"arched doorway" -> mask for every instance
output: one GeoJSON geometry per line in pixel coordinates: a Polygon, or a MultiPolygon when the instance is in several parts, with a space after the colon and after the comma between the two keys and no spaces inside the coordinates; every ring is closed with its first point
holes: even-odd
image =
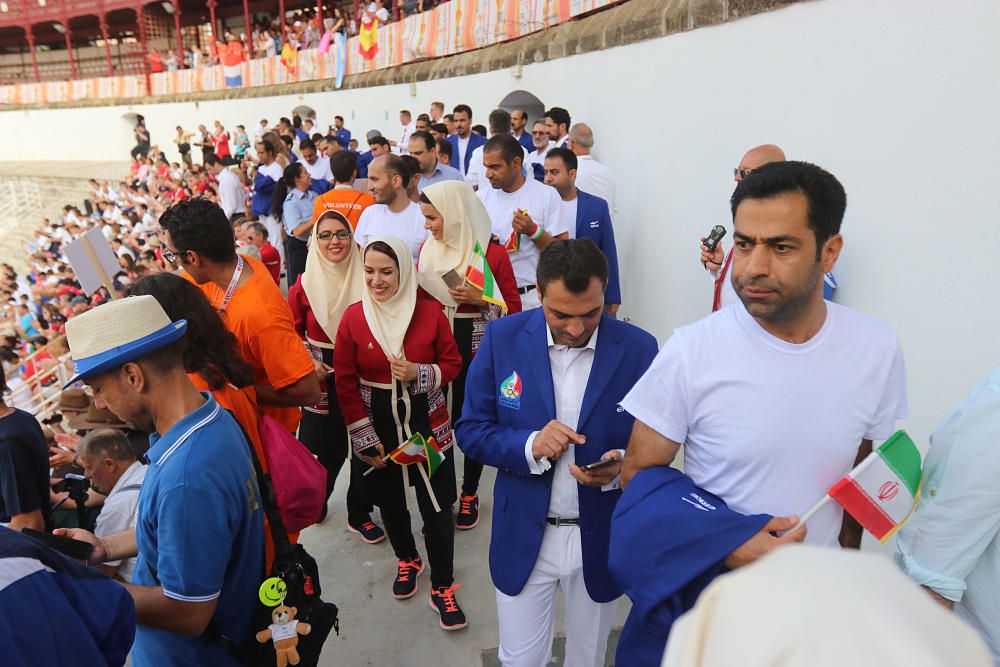
{"type": "Polygon", "coordinates": [[[497,106],[510,112],[516,109],[524,110],[527,114],[528,120],[528,131],[530,131],[530,124],[539,119],[543,118],[545,110],[543,102],[536,95],[524,90],[515,90],[506,95],[497,106]]]}
{"type": "Polygon", "coordinates": [[[316,112],[313,108],[306,105],[299,105],[292,110],[293,115],[298,115],[304,120],[308,118],[313,119],[315,122],[317,116],[316,112]]]}

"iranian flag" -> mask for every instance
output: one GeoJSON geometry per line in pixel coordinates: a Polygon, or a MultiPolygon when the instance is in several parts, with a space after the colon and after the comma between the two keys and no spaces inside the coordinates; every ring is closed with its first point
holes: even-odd
{"type": "Polygon", "coordinates": [[[432,476],[444,461],[445,457],[444,453],[439,448],[435,439],[432,437],[425,442],[425,458],[427,466],[428,477],[432,476]]]}
{"type": "Polygon", "coordinates": [[[497,284],[486,260],[485,253],[477,240],[465,274],[466,281],[481,291],[484,301],[497,305],[506,313],[507,307],[497,284]]]}
{"type": "Polygon", "coordinates": [[[883,543],[905,522],[914,509],[920,488],[922,463],[920,452],[907,434],[902,430],[897,432],[843,478],[830,488],[828,495],[836,501],[867,530],[883,543]]]}
{"type": "Polygon", "coordinates": [[[427,461],[426,454],[426,441],[420,433],[416,433],[412,437],[388,454],[388,458],[400,465],[410,465],[416,463],[423,463],[427,461]]]}

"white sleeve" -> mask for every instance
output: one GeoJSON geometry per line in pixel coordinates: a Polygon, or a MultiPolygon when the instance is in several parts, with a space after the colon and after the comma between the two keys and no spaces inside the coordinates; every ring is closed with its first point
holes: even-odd
{"type": "Polygon", "coordinates": [[[868,429],[863,438],[877,441],[887,439],[895,430],[896,422],[907,416],[908,408],[905,365],[900,344],[894,337],[894,352],[889,372],[882,390],[878,408],[868,429]]]}
{"type": "Polygon", "coordinates": [[[546,198],[543,219],[541,223],[545,228],[553,237],[568,231],[564,218],[561,200],[555,188],[548,186],[543,186],[550,190],[549,196],[546,198]]]}
{"type": "Polygon", "coordinates": [[[355,241],[363,250],[368,242],[367,223],[370,216],[367,214],[369,209],[366,208],[359,217],[357,227],[355,230],[355,241]]]}
{"type": "Polygon", "coordinates": [[[473,153],[470,159],[470,163],[465,178],[466,182],[473,187],[478,187],[480,179],[480,174],[483,170],[482,158],[483,154],[478,148],[473,153]]]}
{"type": "MultiPolygon", "coordinates": [[[[129,511],[131,507],[127,497],[116,494],[117,498],[113,496],[106,499],[105,503],[95,522],[94,535],[98,537],[105,537],[125,531],[135,526],[134,520],[135,512],[129,511]]],[[[107,561],[106,565],[119,565],[122,560],[107,561]]]]}
{"type": "Polygon", "coordinates": [[[619,404],[634,417],[668,439],[679,444],[684,444],[688,434],[690,409],[688,397],[688,383],[682,343],[676,331],[662,348],[649,368],[619,404]]]}

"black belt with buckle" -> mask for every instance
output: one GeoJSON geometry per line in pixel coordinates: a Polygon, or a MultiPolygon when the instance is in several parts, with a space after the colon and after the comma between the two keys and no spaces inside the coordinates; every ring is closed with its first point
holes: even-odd
{"type": "Polygon", "coordinates": [[[521,296],[531,291],[536,289],[536,285],[532,284],[533,285],[529,285],[522,287],[518,287],[518,292],[521,296]]]}
{"type": "Polygon", "coordinates": [[[575,526],[579,525],[579,518],[573,518],[547,517],[546,521],[548,525],[559,526],[575,526]]]}

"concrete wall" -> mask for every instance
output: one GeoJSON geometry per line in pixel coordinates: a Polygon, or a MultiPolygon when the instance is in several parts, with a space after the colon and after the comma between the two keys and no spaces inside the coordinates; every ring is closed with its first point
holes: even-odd
{"type": "Polygon", "coordinates": [[[1,113],[9,158],[118,159],[130,148],[131,135],[121,116],[131,110],[145,113],[154,141],[167,142],[177,122],[192,129],[199,121],[254,126],[260,117],[275,118],[301,103],[315,108],[324,120],[340,112],[357,136],[374,127],[395,137],[399,108],[425,110],[433,99],[471,103],[482,123],[488,110],[514,90],[528,90],[548,105],[561,105],[596,129],[598,157],[618,174],[620,249],[624,267],[625,315],[665,340],[673,328],[705,315],[710,307],[712,286],[697,260],[697,238],[716,223],[727,223],[732,169],[746,147],[765,142],[780,143],[792,158],[811,160],[829,169],[843,181],[849,196],[844,252],[836,271],[841,286],[837,300],[893,324],[901,338],[908,365],[912,415],[906,424],[920,440],[998,359],[997,258],[1000,254],[995,181],[998,176],[1000,97],[994,67],[1000,56],[1000,5],[990,0],[957,0],[947,4],[898,0],[824,0],[800,4],[716,26],[610,49],[525,65],[519,79],[509,70],[415,83],[372,88],[255,99],[1,113]]]}

